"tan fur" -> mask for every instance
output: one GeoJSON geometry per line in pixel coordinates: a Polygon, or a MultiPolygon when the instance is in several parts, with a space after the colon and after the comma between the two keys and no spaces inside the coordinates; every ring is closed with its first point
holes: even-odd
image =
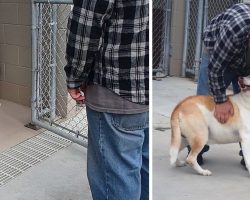
{"type": "MultiPolygon", "coordinates": [[[[188,97],[179,103],[175,108],[171,116],[171,120],[177,118],[179,114],[180,110],[185,115],[193,115],[197,117],[198,117],[197,115],[200,111],[196,105],[194,104],[198,103],[204,105],[209,111],[213,111],[215,106],[215,104],[212,97],[208,96],[190,96],[192,97],[188,97]]],[[[233,103],[231,102],[233,106],[234,110],[234,115],[230,117],[227,123],[228,124],[235,122],[239,117],[239,110],[237,106],[233,103]]],[[[229,101],[231,101],[230,98],[229,96],[229,101]]]]}
{"type": "MultiPolygon", "coordinates": [[[[180,145],[183,139],[182,135],[191,147],[191,151],[187,157],[186,162],[191,166],[199,173],[205,175],[211,175],[211,172],[207,170],[203,170],[198,164],[196,160],[197,156],[204,146],[208,141],[209,130],[207,122],[203,112],[199,106],[203,106],[208,112],[213,113],[215,106],[215,104],[212,97],[206,96],[192,96],[185,99],[178,104],[175,108],[171,116],[171,126],[172,130],[171,139],[171,150],[170,154],[172,154],[171,163],[173,164],[176,158],[176,163],[184,162],[178,160],[176,154],[185,147],[180,145]]],[[[237,105],[231,101],[231,97],[228,97],[234,108],[234,115],[230,117],[226,124],[220,125],[227,127],[234,126],[239,120],[240,116],[239,109],[237,105]]]]}
{"type": "MultiPolygon", "coordinates": [[[[183,118],[184,118],[188,121],[198,120],[199,121],[203,119],[202,114],[199,109],[196,105],[195,103],[200,103],[207,106],[210,111],[214,109],[214,104],[212,98],[207,96],[190,96],[192,97],[188,97],[179,103],[175,108],[171,116],[171,127],[175,129],[176,129],[177,126],[179,126],[179,118],[180,112],[183,116],[183,118]]],[[[177,137],[178,137],[172,130],[171,140],[172,145],[178,148],[179,142],[177,142],[177,137]]],[[[194,134],[194,136],[197,134],[191,131],[190,130],[190,134],[194,134]]]]}
{"type": "MultiPolygon", "coordinates": [[[[223,124],[219,123],[214,115],[215,105],[211,96],[194,96],[186,98],[177,105],[174,110],[171,117],[171,125],[172,131],[170,153],[170,161],[171,165],[180,166],[184,166],[187,162],[197,173],[207,176],[212,174],[209,170],[203,169],[197,162],[197,156],[205,144],[220,144],[237,143],[241,142],[242,151],[244,156],[245,163],[249,173],[250,173],[250,125],[249,121],[250,117],[250,88],[241,90],[241,92],[235,95],[228,96],[228,100],[232,103],[234,110],[234,114],[230,116],[227,122],[223,124]],[[191,150],[186,160],[187,161],[179,160],[178,157],[179,151],[181,151],[188,143],[191,147],[191,150]]],[[[250,75],[242,78],[241,85],[250,85],[250,75]]]]}

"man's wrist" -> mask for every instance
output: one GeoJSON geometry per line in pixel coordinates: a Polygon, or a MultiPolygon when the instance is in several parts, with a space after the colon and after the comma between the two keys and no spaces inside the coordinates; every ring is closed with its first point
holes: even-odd
{"type": "Polygon", "coordinates": [[[224,103],[228,101],[226,99],[225,101],[217,102],[214,103],[217,105],[219,105],[224,103]]]}
{"type": "Polygon", "coordinates": [[[215,104],[221,104],[227,102],[228,99],[226,95],[222,95],[218,96],[214,96],[214,100],[215,104]]]}
{"type": "Polygon", "coordinates": [[[79,88],[83,85],[87,83],[84,81],[71,81],[67,80],[67,88],[70,89],[75,89],[79,88]]]}

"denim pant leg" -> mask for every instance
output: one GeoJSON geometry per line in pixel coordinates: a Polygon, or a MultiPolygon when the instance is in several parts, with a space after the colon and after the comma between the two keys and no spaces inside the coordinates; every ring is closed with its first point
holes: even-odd
{"type": "Polygon", "coordinates": [[[148,128],[148,113],[144,113],[131,115],[122,115],[97,112],[87,107],[87,114],[89,126],[88,147],[88,155],[87,170],[88,178],[92,194],[93,200],[139,200],[141,196],[141,185],[142,177],[141,173],[143,162],[143,150],[145,139],[145,132],[148,128]]]}
{"type": "Polygon", "coordinates": [[[145,137],[142,149],[142,160],[141,177],[141,196],[140,200],[148,200],[149,198],[149,128],[146,128],[144,132],[145,132],[145,137]]]}
{"type": "Polygon", "coordinates": [[[233,71],[230,69],[226,69],[224,75],[224,79],[226,87],[228,87],[232,82],[232,86],[234,94],[236,94],[240,92],[241,91],[238,81],[238,77],[239,77],[235,71],[233,71]]]}
{"type": "Polygon", "coordinates": [[[208,72],[209,58],[209,54],[205,53],[202,54],[202,55],[200,67],[199,72],[198,82],[197,87],[197,95],[210,95],[209,85],[208,80],[208,72]]]}

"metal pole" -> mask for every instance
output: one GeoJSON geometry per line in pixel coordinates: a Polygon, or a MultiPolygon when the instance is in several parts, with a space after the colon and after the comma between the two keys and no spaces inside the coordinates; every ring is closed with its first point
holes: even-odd
{"type": "Polygon", "coordinates": [[[184,39],[183,52],[182,67],[181,76],[184,77],[185,77],[186,68],[187,60],[187,54],[188,48],[187,50],[188,43],[189,27],[190,8],[190,0],[186,0],[185,13],[185,20],[184,18],[185,22],[184,33],[184,39]]]}
{"type": "Polygon", "coordinates": [[[167,25],[165,25],[164,44],[164,48],[163,63],[163,67],[162,67],[164,75],[168,75],[169,73],[169,66],[170,50],[171,46],[170,44],[171,26],[171,16],[172,4],[172,0],[168,0],[166,4],[166,8],[165,23],[167,25]]]}
{"type": "Polygon", "coordinates": [[[198,16],[197,19],[197,38],[196,45],[195,62],[194,67],[195,77],[195,81],[199,80],[198,79],[198,74],[200,62],[201,48],[202,45],[201,40],[202,33],[203,29],[202,25],[203,19],[203,14],[204,0],[199,0],[198,16]]]}
{"type": "Polygon", "coordinates": [[[63,137],[67,139],[72,141],[73,142],[78,144],[87,148],[87,141],[83,140],[81,140],[78,138],[72,135],[66,133],[62,130],[60,130],[54,127],[40,121],[36,119],[34,119],[34,123],[40,127],[44,128],[63,137]]]}
{"type": "Polygon", "coordinates": [[[37,13],[38,11],[37,18],[37,24],[38,28],[37,35],[37,45],[38,45],[36,54],[37,63],[37,67],[39,70],[37,77],[37,83],[36,87],[37,95],[37,102],[38,102],[37,106],[39,109],[37,110],[38,118],[43,112],[43,111],[40,106],[41,106],[40,103],[42,99],[41,90],[42,92],[41,85],[41,70],[43,63],[42,59],[43,45],[40,43],[38,42],[42,40],[42,28],[40,27],[43,27],[43,16],[42,5],[40,4],[36,4],[37,6],[37,13]]]}
{"type": "Polygon", "coordinates": [[[205,0],[204,11],[203,27],[203,31],[207,25],[208,19],[208,0],[205,0]]]}
{"type": "Polygon", "coordinates": [[[56,4],[52,6],[51,23],[50,23],[52,27],[51,30],[51,54],[50,73],[51,71],[50,77],[51,75],[50,82],[50,120],[52,121],[55,119],[56,115],[56,72],[57,68],[56,55],[56,47],[57,29],[57,6],[56,4]]]}
{"type": "Polygon", "coordinates": [[[32,0],[32,98],[31,107],[32,111],[31,115],[31,121],[34,125],[36,120],[37,114],[36,105],[37,107],[37,95],[36,91],[37,75],[37,37],[37,5],[32,0]]]}
{"type": "MultiPolygon", "coordinates": [[[[205,28],[206,28],[208,20],[208,0],[203,0],[205,1],[204,4],[204,8],[203,21],[203,25],[202,23],[203,26],[202,27],[203,33],[205,28]]],[[[199,55],[202,55],[203,51],[203,42],[201,45],[201,51],[200,49],[201,54],[199,55]]],[[[198,73],[197,71],[197,75],[198,77],[198,73]]]]}

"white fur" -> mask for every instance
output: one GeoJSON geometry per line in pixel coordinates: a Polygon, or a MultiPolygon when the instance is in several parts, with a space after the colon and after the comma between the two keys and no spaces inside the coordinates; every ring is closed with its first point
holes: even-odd
{"type": "Polygon", "coordinates": [[[171,148],[170,151],[170,163],[171,165],[175,165],[178,159],[178,157],[179,149],[175,148],[171,148]]]}
{"type": "MultiPolygon", "coordinates": [[[[189,116],[189,121],[182,113],[177,110],[179,118],[177,122],[175,122],[179,124],[180,131],[174,133],[175,135],[178,134],[180,139],[176,140],[182,140],[182,147],[174,147],[172,144],[170,151],[170,160],[172,165],[176,163],[176,166],[184,166],[185,161],[178,161],[178,153],[182,148],[185,141],[192,142],[193,137],[194,139],[195,130],[202,130],[202,132],[209,131],[205,134],[199,137],[204,137],[199,140],[203,145],[202,140],[207,142],[211,144],[219,144],[236,143],[241,142],[242,148],[247,169],[250,173],[250,91],[246,91],[230,97],[230,101],[238,108],[239,112],[239,116],[237,119],[237,115],[232,118],[230,123],[220,124],[214,116],[214,111],[210,111],[207,106],[201,103],[195,103],[201,112],[203,119],[198,123],[190,121],[190,116],[198,117],[198,112],[193,112],[195,113],[190,112],[187,116],[189,116]],[[185,135],[185,139],[180,137],[180,132],[185,135]]],[[[197,163],[196,158],[199,152],[191,151],[191,155],[188,156],[186,162],[190,165],[200,174],[207,176],[213,174],[208,170],[204,169],[197,163]]],[[[243,78],[244,84],[250,85],[250,76],[243,78]]],[[[198,146],[198,150],[201,150],[203,146],[198,146]]]]}
{"type": "Polygon", "coordinates": [[[209,133],[208,142],[210,144],[220,144],[235,143],[240,141],[239,132],[237,125],[225,126],[224,124],[219,123],[215,117],[214,116],[213,112],[210,112],[204,105],[198,104],[197,105],[202,112],[207,123],[209,133]]]}

